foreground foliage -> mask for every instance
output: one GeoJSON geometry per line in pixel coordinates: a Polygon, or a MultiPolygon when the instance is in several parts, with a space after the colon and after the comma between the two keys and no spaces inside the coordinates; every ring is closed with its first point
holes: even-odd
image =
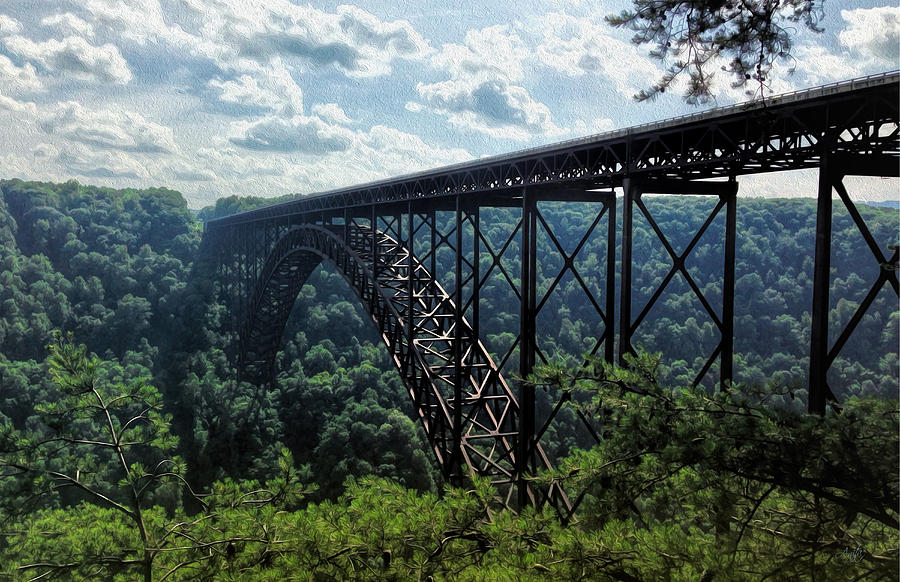
{"type": "Polygon", "coordinates": [[[701,388],[670,388],[654,380],[660,357],[644,354],[630,359],[628,368],[615,367],[597,360],[574,372],[554,365],[539,367],[535,381],[593,394],[581,411],[600,420],[604,438],[594,450],[575,452],[543,480],[560,480],[572,489],[589,491],[582,513],[588,527],[604,527],[616,519],[627,520],[655,540],[667,570],[695,569],[707,579],[855,579],[893,579],[898,565],[898,523],[900,426],[896,399],[852,398],[822,417],[806,414],[789,387],[756,388],[739,386],[713,393],[701,388]]]}
{"type": "Polygon", "coordinates": [[[109,384],[96,374],[104,364],[61,336],[47,361],[63,397],[58,404],[42,406],[45,423],[20,431],[4,428],[3,482],[48,499],[38,511],[21,511],[21,503],[7,504],[0,553],[0,574],[10,579],[143,580],[692,580],[893,579],[898,565],[897,467],[900,429],[896,401],[853,399],[823,418],[799,412],[787,390],[732,390],[710,394],[698,389],[669,389],[653,379],[658,358],[642,354],[621,369],[598,362],[574,371],[557,366],[539,367],[533,382],[587,392],[593,397],[576,405],[602,422],[604,438],[593,450],[576,452],[539,482],[562,481],[570,492],[588,491],[575,522],[564,526],[552,511],[527,508],[518,514],[501,508],[489,483],[477,480],[467,488],[421,493],[384,478],[370,477],[350,481],[339,499],[312,504],[287,451],[264,483],[226,480],[215,484],[210,494],[195,496],[176,470],[177,459],[162,460],[149,471],[130,457],[159,458],[172,450],[165,416],[156,414],[157,392],[143,383],[109,384]],[[100,492],[81,471],[86,452],[107,449],[116,453],[98,465],[121,476],[117,486],[100,492]],[[161,507],[149,493],[170,483],[199,504],[194,511],[161,507]],[[80,500],[59,496],[76,483],[85,494],[80,500]]]}
{"type": "Polygon", "coordinates": [[[294,504],[302,492],[290,455],[285,451],[272,480],[263,487],[256,483],[222,483],[205,500],[197,496],[186,482],[183,462],[172,455],[178,440],[169,433],[170,417],[162,413],[160,393],[142,379],[126,382],[112,382],[104,375],[106,364],[88,353],[86,347],[57,332],[46,363],[57,392],[53,400],[36,405],[39,421],[20,431],[8,421],[0,424],[0,515],[4,516],[7,559],[0,562],[13,568],[6,573],[27,579],[132,579],[155,580],[160,569],[165,568],[163,578],[182,570],[193,570],[198,563],[215,563],[216,549],[244,540],[244,534],[223,537],[214,524],[220,519],[219,507],[235,512],[245,505],[294,504]],[[185,517],[179,509],[184,494],[204,508],[199,517],[185,517]],[[169,555],[178,555],[179,561],[171,563],[169,555]]]}
{"type": "Polygon", "coordinates": [[[732,78],[732,87],[756,87],[746,93],[761,98],[766,96],[775,64],[780,61],[790,65],[792,58],[793,38],[801,28],[822,33],[821,22],[824,16],[823,2],[819,0],[721,0],[717,1],[679,0],[634,0],[632,9],[607,18],[608,23],[617,27],[625,27],[635,31],[633,42],[638,45],[651,44],[650,56],[669,65],[663,77],[649,89],[642,91],[634,98],[644,100],[666,91],[675,79],[687,75],[684,99],[691,104],[704,103],[712,99],[715,73],[719,68],[732,78]]]}

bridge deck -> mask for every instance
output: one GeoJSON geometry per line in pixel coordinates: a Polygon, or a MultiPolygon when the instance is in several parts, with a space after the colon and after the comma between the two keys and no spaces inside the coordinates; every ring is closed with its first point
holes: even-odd
{"type": "Polygon", "coordinates": [[[896,71],[790,93],[656,122],[374,182],[302,196],[298,199],[207,222],[207,229],[286,215],[343,209],[349,207],[476,194],[544,184],[567,184],[581,188],[619,186],[625,177],[643,175],[658,178],[713,178],[818,166],[821,155],[819,141],[830,133],[845,134],[848,128],[864,131],[892,122],[896,127],[880,136],[844,134],[833,152],[870,154],[881,153],[896,159],[898,153],[896,128],[900,81],[900,72],[896,71]]]}

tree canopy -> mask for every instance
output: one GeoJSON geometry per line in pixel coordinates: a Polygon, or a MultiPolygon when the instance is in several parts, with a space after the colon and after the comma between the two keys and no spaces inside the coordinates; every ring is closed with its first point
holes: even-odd
{"type": "Polygon", "coordinates": [[[666,72],[653,86],[638,93],[635,99],[646,100],[666,91],[679,78],[687,77],[683,96],[690,103],[704,103],[713,98],[716,73],[721,72],[730,77],[733,88],[745,88],[748,94],[761,98],[766,96],[775,65],[779,62],[787,64],[791,70],[793,39],[798,25],[814,32],[822,32],[823,4],[822,0],[634,0],[634,8],[606,18],[611,25],[630,29],[635,32],[632,40],[636,45],[652,45],[650,56],[668,65],[666,72]]]}
{"type": "MultiPolygon", "coordinates": [[[[179,194],[166,190],[117,190],[11,180],[0,185],[0,578],[112,579],[161,579],[468,580],[681,580],[825,579],[892,579],[897,563],[897,352],[899,314],[892,290],[883,290],[834,364],[829,379],[843,405],[818,418],[803,413],[815,208],[812,200],[738,200],[735,386],[718,393],[711,382],[687,389],[718,334],[684,280],[675,278],[639,329],[635,342],[650,351],[622,369],[582,360],[604,332],[587,291],[603,304],[607,234],[598,231],[581,240],[597,209],[587,203],[541,203],[536,289],[549,295],[539,315],[538,346],[547,359],[569,363],[537,370],[537,414],[546,415],[566,391],[572,394],[541,439],[558,470],[538,478],[587,492],[573,523],[566,527],[550,512],[527,509],[517,514],[500,508],[490,484],[475,480],[463,489],[449,489],[442,482],[402,382],[361,304],[338,272],[323,265],[310,276],[293,305],[271,384],[258,386],[238,381],[226,354],[225,309],[214,296],[216,282],[195,274],[200,229],[179,194]],[[604,438],[598,446],[579,424],[581,416],[604,438]],[[583,250],[566,260],[555,246],[583,250]]],[[[480,335],[498,361],[512,348],[503,370],[517,370],[515,290],[521,259],[515,210],[484,207],[480,335]]],[[[848,322],[879,269],[846,211],[835,210],[831,324],[848,322]]],[[[675,249],[687,245],[712,202],[691,197],[650,197],[644,203],[675,249]]],[[[646,302],[672,263],[646,219],[634,217],[634,301],[646,302]]],[[[711,303],[721,302],[721,224],[715,221],[684,263],[711,303]]],[[[897,210],[859,205],[877,243],[896,244],[897,210]]],[[[452,287],[449,248],[436,248],[438,277],[452,287]]],[[[252,207],[260,200],[226,200],[207,217],[252,207]]],[[[452,229],[453,212],[437,217],[452,229]]]]}

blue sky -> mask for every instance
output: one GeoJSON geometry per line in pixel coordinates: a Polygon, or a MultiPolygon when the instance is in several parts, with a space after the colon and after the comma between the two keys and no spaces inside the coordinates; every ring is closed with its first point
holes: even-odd
{"type": "MultiPolygon", "coordinates": [[[[635,103],[630,96],[660,76],[663,65],[647,58],[646,49],[630,45],[628,32],[610,28],[602,18],[627,6],[621,2],[496,1],[463,8],[448,7],[444,2],[382,1],[351,5],[335,2],[298,3],[282,0],[7,0],[0,5],[0,177],[63,181],[74,177],[82,182],[117,187],[166,186],[180,190],[195,209],[230,194],[267,196],[314,192],[549,143],[697,111],[671,92],[650,103],[635,103]]],[[[778,93],[899,68],[900,8],[896,4],[862,1],[825,3],[824,34],[798,31],[795,41],[795,74],[776,78],[770,89],[778,93]]],[[[783,178],[747,179],[741,191],[754,196],[814,193],[811,175],[783,178]]],[[[744,99],[723,75],[718,81],[719,106],[744,99]]],[[[869,198],[897,197],[896,184],[871,186],[869,198]]]]}

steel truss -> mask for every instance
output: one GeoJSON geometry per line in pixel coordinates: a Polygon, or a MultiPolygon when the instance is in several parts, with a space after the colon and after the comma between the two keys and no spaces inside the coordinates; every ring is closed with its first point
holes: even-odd
{"type": "MultiPolygon", "coordinates": [[[[541,491],[530,477],[554,463],[541,442],[549,429],[557,430],[574,394],[544,392],[522,381],[512,388],[503,375],[527,376],[538,362],[547,361],[539,320],[564,280],[574,280],[603,330],[590,350],[610,361],[631,351],[641,325],[675,276],[685,280],[720,336],[694,381],[732,380],[737,175],[818,167],[819,181],[810,357],[810,411],[822,413],[833,396],[825,374],[878,294],[888,284],[897,292],[897,252],[886,258],[861,218],[843,184],[844,175],[898,176],[900,154],[900,77],[896,73],[700,115],[299,199],[207,223],[202,248],[215,268],[220,294],[227,304],[236,347],[232,355],[245,379],[261,385],[271,380],[286,319],[303,282],[323,259],[334,264],[351,285],[377,327],[405,383],[445,479],[458,484],[468,475],[489,476],[508,506],[551,503],[567,518],[579,503],[556,485],[541,491]],[[868,295],[831,347],[828,338],[832,193],[836,193],[848,210],[881,269],[868,295]],[[653,193],[702,195],[717,198],[715,207],[680,254],[667,239],[641,197],[653,193]],[[646,304],[635,314],[632,305],[633,220],[638,214],[646,219],[672,264],[646,304]],[[704,295],[685,264],[702,236],[716,219],[725,221],[721,308],[704,295]],[[512,343],[497,350],[493,359],[483,341],[483,289],[499,282],[509,288],[510,310],[519,316],[512,343]],[[547,203],[597,203],[597,213],[574,249],[566,250],[545,215],[547,203]],[[602,272],[585,273],[578,262],[588,237],[602,235],[605,228],[607,251],[602,272]],[[515,225],[498,239],[488,236],[485,209],[504,208],[513,213],[515,225]],[[618,319],[616,313],[616,189],[623,192],[618,319]],[[600,291],[585,280],[596,275],[604,281],[600,291]],[[561,266],[538,255],[539,243],[561,266]]],[[[599,441],[596,428],[582,416],[579,431],[599,441]]]]}
{"type": "Polygon", "coordinates": [[[732,381],[733,362],[736,213],[737,182],[701,182],[664,180],[648,181],[639,181],[628,179],[623,186],[624,202],[622,241],[621,311],[620,336],[620,360],[623,364],[625,354],[635,352],[631,341],[635,333],[674,276],[680,273],[713,322],[721,338],[692,383],[697,386],[717,359],[720,358],[719,375],[720,385],[724,386],[732,381]],[[681,195],[685,194],[718,196],[717,204],[681,254],[676,253],[669,241],[641,199],[644,193],[681,195]],[[647,220],[672,261],[672,266],[638,315],[632,319],[632,278],[633,218],[636,205],[647,220]],[[720,314],[714,309],[685,266],[686,260],[713,221],[724,207],[725,216],[722,308],[720,314]]]}
{"type": "Polygon", "coordinates": [[[824,146],[834,152],[896,156],[900,73],[895,72],[775,97],[756,103],[744,104],[543,147],[373,183],[313,195],[210,222],[221,226],[280,217],[289,214],[310,214],[318,212],[341,212],[343,208],[412,201],[419,203],[453,196],[496,195],[502,199],[510,189],[526,186],[561,184],[585,188],[618,187],[628,177],[672,178],[693,180],[819,167],[824,146]]]}
{"type": "MultiPolygon", "coordinates": [[[[489,477],[507,504],[516,504],[514,497],[521,484],[525,504],[552,502],[562,509],[570,508],[564,493],[556,487],[541,492],[523,481],[515,447],[519,437],[519,404],[472,328],[448,294],[410,250],[412,236],[399,240],[384,231],[399,234],[404,217],[412,225],[412,214],[377,219],[387,228],[375,231],[355,219],[345,228],[304,225],[289,228],[272,250],[262,270],[244,336],[240,365],[246,380],[264,383],[272,372],[276,350],[294,299],[308,276],[323,259],[333,264],[344,276],[372,317],[409,391],[415,409],[447,481],[459,484],[469,474],[489,477]]],[[[535,443],[528,453],[542,470],[551,467],[539,444],[535,443]]]]}
{"type": "Polygon", "coordinates": [[[824,154],[819,171],[819,187],[817,201],[817,216],[809,372],[810,392],[808,406],[810,412],[825,414],[826,401],[837,407],[838,401],[827,381],[827,372],[883,287],[889,284],[900,298],[897,273],[898,259],[898,248],[894,248],[890,258],[886,258],[851,199],[843,181],[847,175],[880,176],[900,176],[900,168],[895,160],[876,157],[835,154],[824,154]],[[840,200],[850,215],[879,267],[879,275],[851,318],[841,331],[830,349],[828,344],[831,271],[830,267],[832,235],[833,192],[837,193],[840,200]]]}

